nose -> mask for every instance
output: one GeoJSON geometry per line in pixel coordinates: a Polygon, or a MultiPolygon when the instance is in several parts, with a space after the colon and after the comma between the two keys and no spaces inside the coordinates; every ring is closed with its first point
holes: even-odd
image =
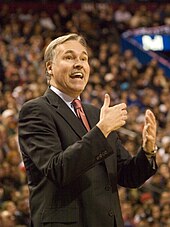
{"type": "Polygon", "coordinates": [[[74,63],[74,67],[77,68],[82,68],[82,66],[83,68],[82,63],[80,59],[76,59],[74,63]]]}

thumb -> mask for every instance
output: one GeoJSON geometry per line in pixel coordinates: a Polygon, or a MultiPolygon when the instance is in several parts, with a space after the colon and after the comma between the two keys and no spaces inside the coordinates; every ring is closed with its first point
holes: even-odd
{"type": "Polygon", "coordinates": [[[148,122],[148,118],[149,110],[146,110],[145,115],[144,122],[145,126],[148,122]]]}
{"type": "Polygon", "coordinates": [[[109,94],[105,94],[104,102],[102,107],[105,108],[109,107],[110,103],[110,98],[109,94]]]}

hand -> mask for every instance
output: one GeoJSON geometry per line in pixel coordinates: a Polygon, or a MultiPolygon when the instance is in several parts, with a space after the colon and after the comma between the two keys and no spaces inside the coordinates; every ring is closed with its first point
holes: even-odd
{"type": "Polygon", "coordinates": [[[145,114],[145,121],[142,135],[143,137],[143,148],[145,152],[149,155],[150,154],[151,156],[154,150],[155,150],[156,142],[156,129],[157,129],[155,116],[154,115],[151,110],[147,110],[145,114]]]}
{"type": "Polygon", "coordinates": [[[110,97],[107,93],[105,96],[104,103],[101,109],[100,116],[100,120],[97,124],[97,125],[106,137],[110,134],[109,133],[118,129],[123,126],[126,122],[127,118],[127,111],[126,109],[127,107],[125,103],[123,103],[110,107],[109,108],[110,102],[110,97]]]}

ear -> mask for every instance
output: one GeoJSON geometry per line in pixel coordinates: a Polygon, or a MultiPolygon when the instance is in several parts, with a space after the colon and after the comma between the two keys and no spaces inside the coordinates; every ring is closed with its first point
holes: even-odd
{"type": "Polygon", "coordinates": [[[48,74],[52,74],[52,65],[51,61],[47,61],[49,62],[46,62],[46,69],[48,74]]]}

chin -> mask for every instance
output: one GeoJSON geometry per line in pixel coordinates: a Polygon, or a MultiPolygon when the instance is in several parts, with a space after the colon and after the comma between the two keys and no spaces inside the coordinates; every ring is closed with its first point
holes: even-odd
{"type": "Polygon", "coordinates": [[[73,87],[73,89],[75,93],[79,93],[83,92],[84,88],[84,85],[83,87],[81,86],[79,86],[75,87],[77,86],[73,87]]]}
{"type": "Polygon", "coordinates": [[[80,96],[83,91],[84,90],[76,90],[72,91],[72,93],[74,97],[74,98],[80,96]]]}

